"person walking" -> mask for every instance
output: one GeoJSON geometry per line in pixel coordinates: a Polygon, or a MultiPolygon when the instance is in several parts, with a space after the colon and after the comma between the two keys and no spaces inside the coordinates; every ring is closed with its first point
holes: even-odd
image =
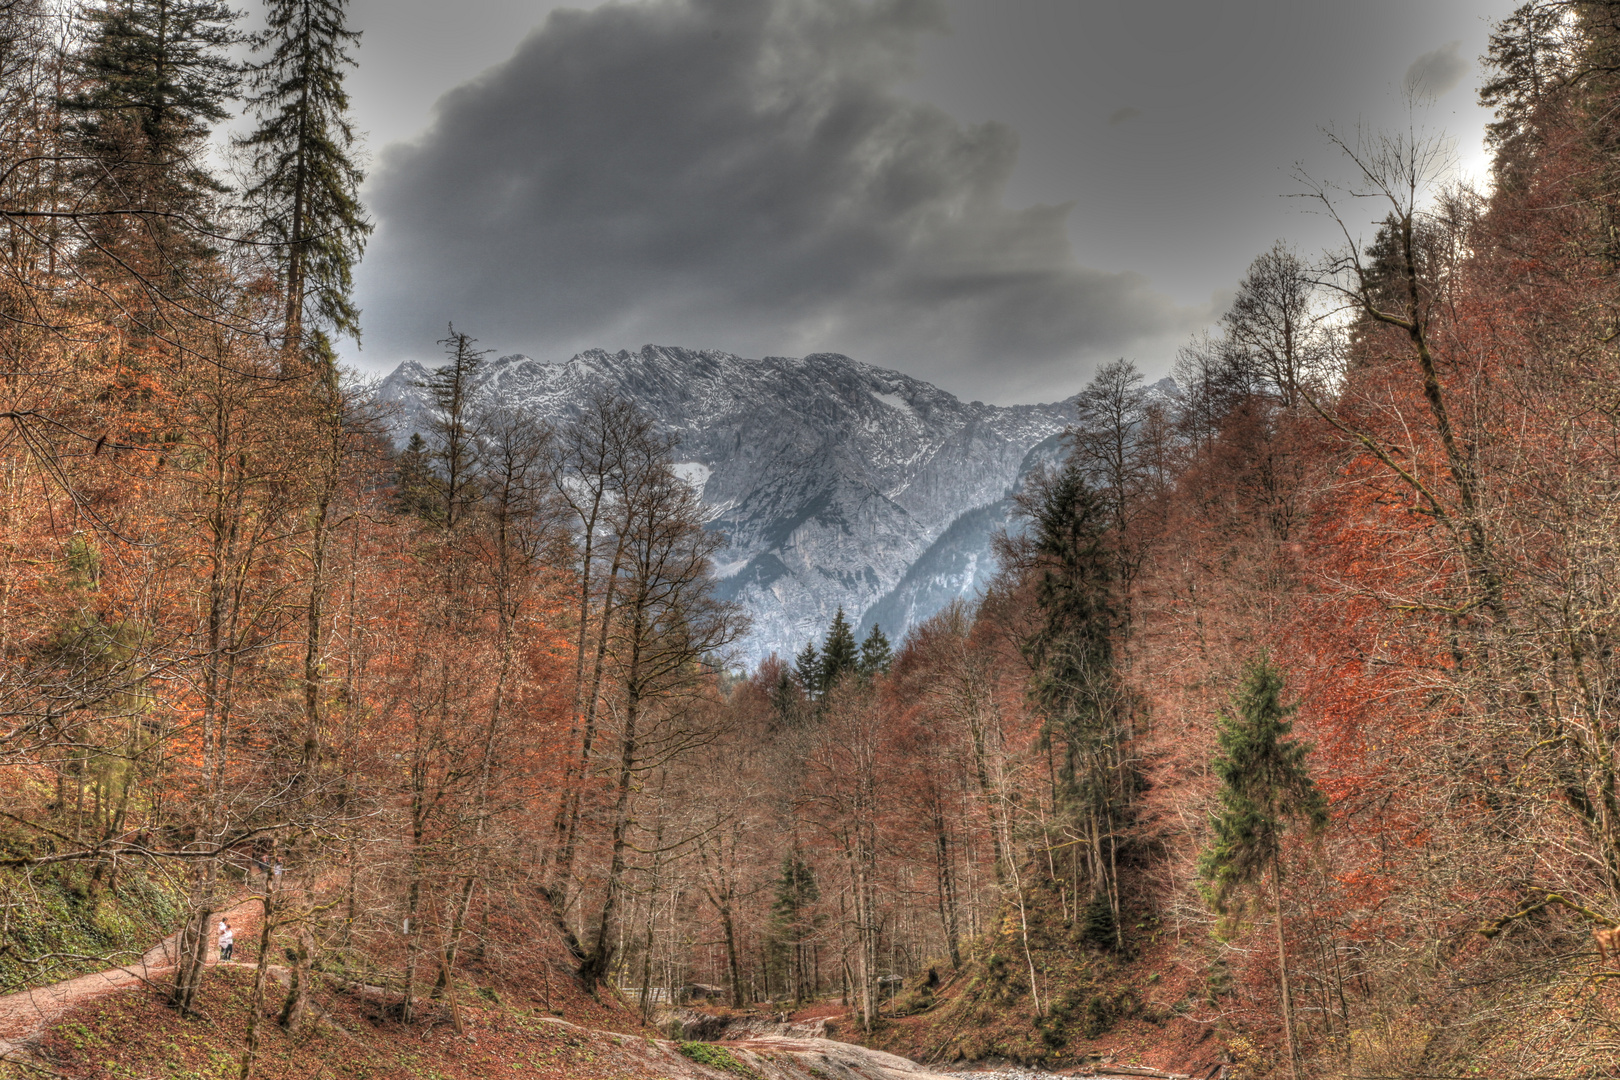
{"type": "Polygon", "coordinates": [[[219,945],[219,961],[229,961],[232,956],[234,945],[234,935],[227,918],[220,921],[218,941],[219,945]]]}

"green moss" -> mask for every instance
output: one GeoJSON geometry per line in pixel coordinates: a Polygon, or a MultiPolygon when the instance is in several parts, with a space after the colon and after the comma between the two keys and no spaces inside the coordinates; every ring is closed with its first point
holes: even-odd
{"type": "Polygon", "coordinates": [[[760,1074],[740,1061],[729,1051],[723,1047],[713,1044],[701,1042],[679,1042],[676,1049],[684,1056],[698,1064],[730,1073],[751,1080],[763,1080],[760,1074]]]}
{"type": "Polygon", "coordinates": [[[71,866],[25,878],[14,874],[0,876],[0,899],[10,906],[8,930],[13,949],[0,956],[0,993],[9,993],[130,962],[169,933],[180,922],[184,898],[171,886],[157,878],[125,868],[116,875],[114,887],[108,888],[87,867],[71,866]],[[42,963],[25,962],[50,957],[42,963]]]}

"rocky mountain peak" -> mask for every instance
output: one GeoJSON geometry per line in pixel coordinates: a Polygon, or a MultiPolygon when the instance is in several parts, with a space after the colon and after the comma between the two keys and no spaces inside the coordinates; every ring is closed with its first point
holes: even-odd
{"type": "MultiPolygon", "coordinates": [[[[486,361],[478,372],[478,394],[552,422],[562,422],[596,391],[604,389],[631,399],[678,437],[681,473],[700,486],[712,527],[729,537],[720,568],[723,594],[746,609],[754,623],[740,659],[753,664],[774,650],[788,656],[824,629],[839,606],[856,619],[890,593],[925,552],[963,515],[1004,499],[1032,449],[1058,433],[1073,419],[1073,402],[1005,407],[965,401],[927,382],[834,353],[752,359],[721,351],[649,345],[637,351],[586,350],[559,364],[516,354],[486,361]]],[[[400,445],[425,427],[430,407],[418,384],[428,369],[408,361],[381,382],[378,397],[392,409],[392,434],[400,445]]],[[[904,607],[900,625],[883,624],[894,639],[945,601],[926,600],[904,607]]]]}

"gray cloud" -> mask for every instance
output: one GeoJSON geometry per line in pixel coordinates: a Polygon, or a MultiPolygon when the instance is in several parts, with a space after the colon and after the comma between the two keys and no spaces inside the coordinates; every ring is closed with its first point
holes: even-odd
{"type": "Polygon", "coordinates": [[[945,27],[940,0],[655,0],[555,12],[506,62],[443,97],[424,136],[384,151],[369,197],[380,224],[361,282],[371,356],[430,356],[448,318],[494,347],[552,355],[591,345],[632,348],[648,341],[725,348],[752,354],[835,350],[937,380],[965,395],[1007,401],[1073,390],[1091,361],[1148,347],[1165,352],[1211,313],[1171,303],[1139,275],[1084,268],[1075,258],[1066,235],[1070,205],[1009,207],[1002,196],[1018,152],[1015,133],[996,122],[964,127],[939,108],[900,96],[922,36],[945,27]]]}
{"type": "Polygon", "coordinates": [[[1131,106],[1127,106],[1118,109],[1109,116],[1108,123],[1114,126],[1139,118],[1142,114],[1141,110],[1131,106]]]}
{"type": "Polygon", "coordinates": [[[1457,39],[1422,55],[1409,66],[1405,74],[1403,85],[1409,93],[1438,98],[1457,86],[1471,70],[1472,64],[1460,54],[1461,41],[1457,39]]]}

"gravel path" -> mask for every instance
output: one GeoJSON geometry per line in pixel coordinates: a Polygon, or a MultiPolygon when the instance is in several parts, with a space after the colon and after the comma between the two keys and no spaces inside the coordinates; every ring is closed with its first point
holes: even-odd
{"type": "MultiPolygon", "coordinates": [[[[179,933],[166,938],[150,949],[135,963],[0,997],[0,1061],[25,1056],[31,1043],[38,1039],[50,1025],[80,1002],[108,993],[153,981],[173,970],[176,963],[179,933]]],[[[256,942],[261,910],[260,901],[248,899],[214,914],[207,963],[217,964],[217,920],[222,917],[231,919],[239,947],[256,942]]]]}

